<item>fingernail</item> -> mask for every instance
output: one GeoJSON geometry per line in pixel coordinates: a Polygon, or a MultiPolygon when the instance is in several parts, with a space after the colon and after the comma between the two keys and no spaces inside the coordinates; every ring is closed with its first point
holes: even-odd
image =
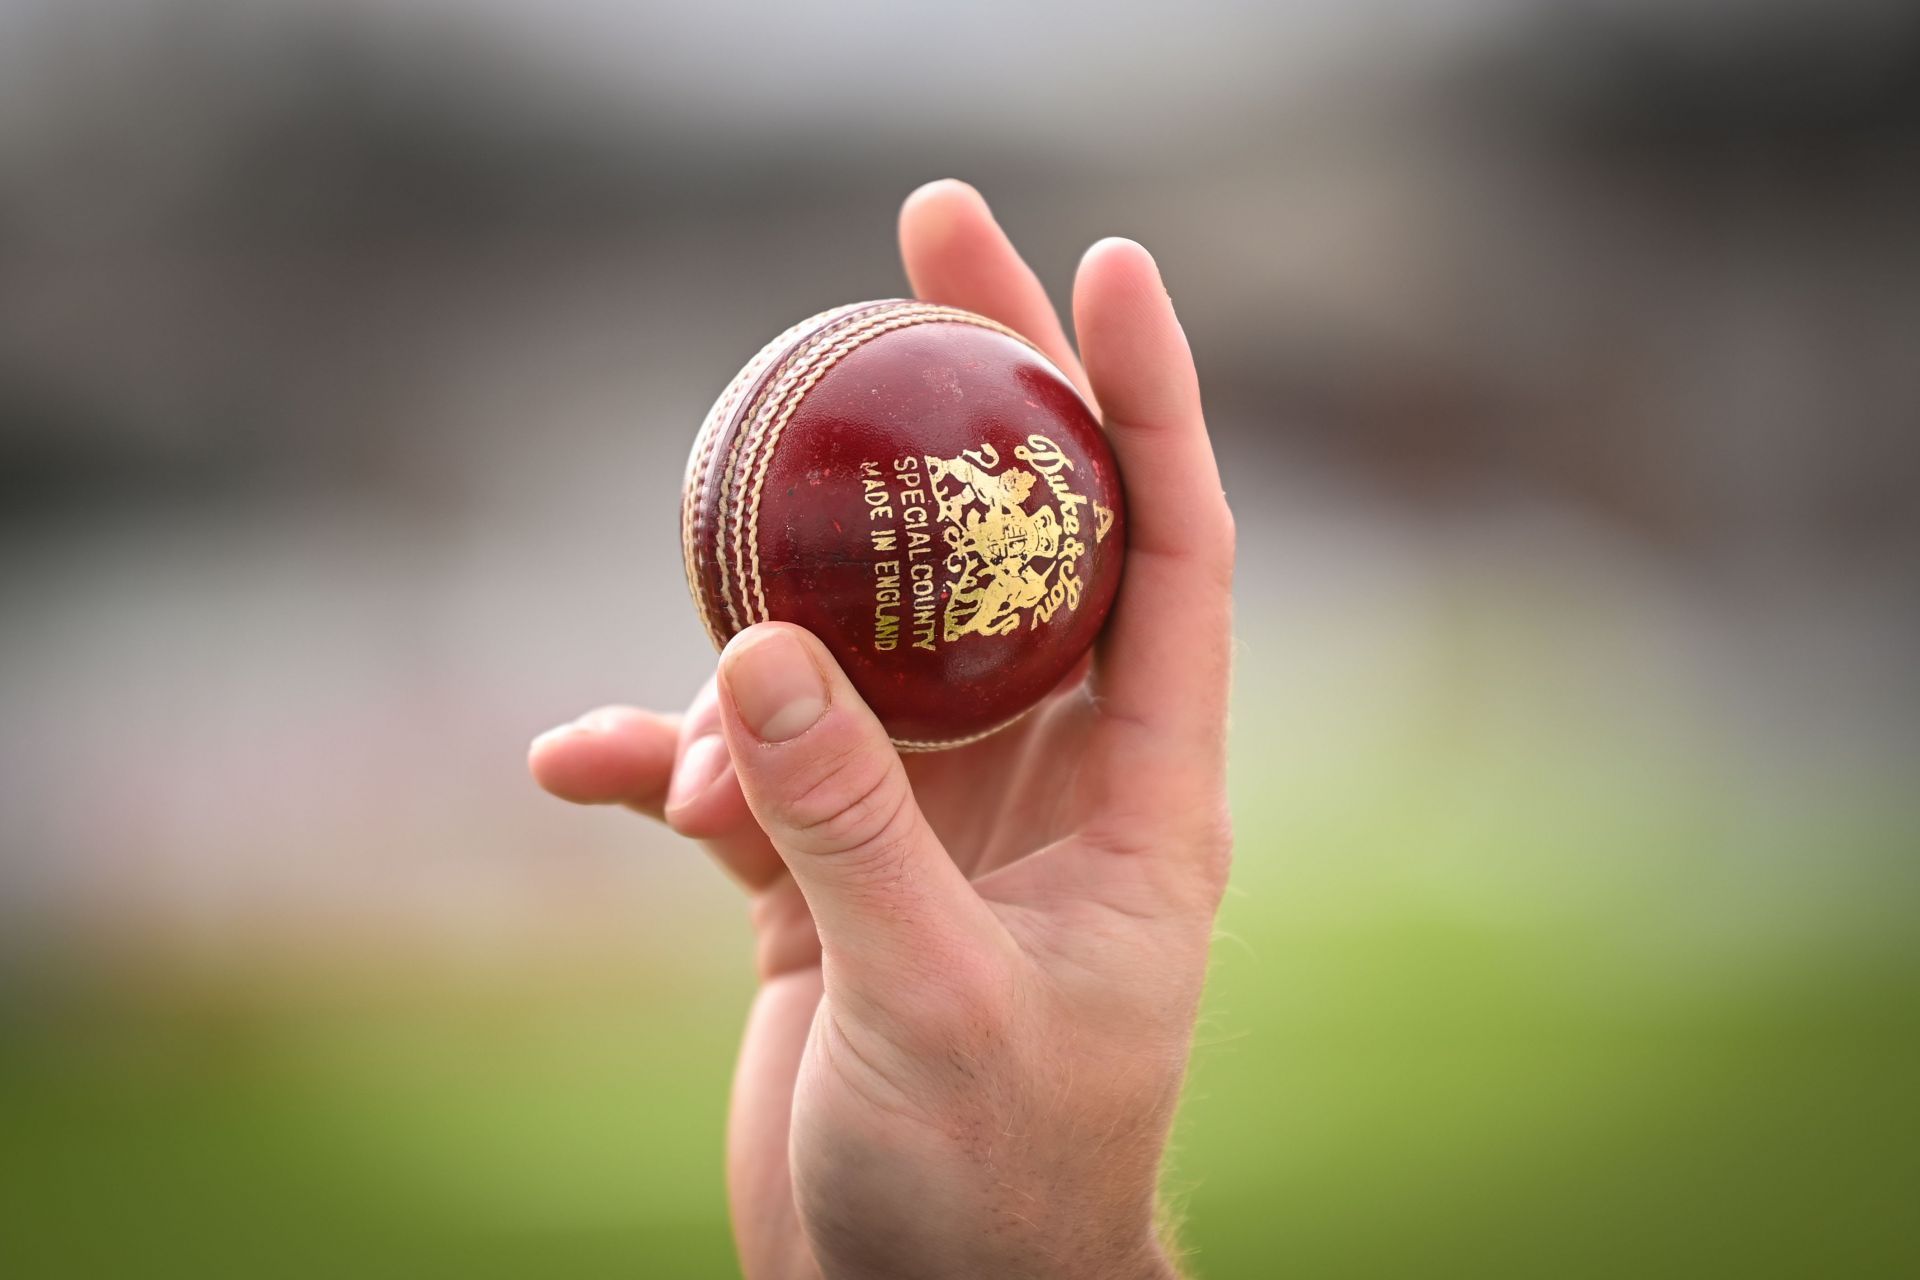
{"type": "Polygon", "coordinates": [[[730,649],[722,665],[722,679],[745,726],[764,742],[777,743],[795,738],[822,717],[828,706],[827,684],[800,640],[790,631],[777,629],[754,637],[738,649],[730,649]]]}
{"type": "Polygon", "coordinates": [[[954,177],[944,177],[925,182],[918,187],[907,197],[910,201],[928,197],[943,191],[957,191],[979,196],[978,190],[970,184],[954,177]]]}
{"type": "Polygon", "coordinates": [[[731,761],[724,742],[718,734],[709,734],[699,738],[688,746],[674,772],[666,802],[668,808],[680,808],[702,795],[718,778],[731,761]]]}
{"type": "Polygon", "coordinates": [[[978,206],[986,212],[990,220],[995,219],[991,207],[977,189],[957,179],[945,178],[924,184],[908,196],[907,205],[920,206],[916,215],[922,233],[936,239],[946,239],[967,216],[951,199],[935,201],[930,205],[925,202],[938,195],[969,194],[978,206]]]}
{"type": "Polygon", "coordinates": [[[551,728],[537,735],[532,741],[531,748],[536,749],[583,731],[589,727],[578,721],[574,721],[551,728]]]}

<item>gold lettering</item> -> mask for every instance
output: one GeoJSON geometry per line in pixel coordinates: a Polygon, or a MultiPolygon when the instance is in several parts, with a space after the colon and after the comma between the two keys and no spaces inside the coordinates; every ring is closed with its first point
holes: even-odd
{"type": "Polygon", "coordinates": [[[875,614],[874,647],[877,651],[890,651],[898,646],[900,594],[899,562],[895,559],[875,563],[875,614]]]}

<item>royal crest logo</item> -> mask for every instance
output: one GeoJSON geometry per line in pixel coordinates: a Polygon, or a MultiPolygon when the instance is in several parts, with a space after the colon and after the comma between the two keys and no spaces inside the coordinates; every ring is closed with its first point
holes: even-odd
{"type": "Polygon", "coordinates": [[[1090,517],[1095,544],[1107,535],[1114,513],[1072,489],[1068,479],[1075,466],[1049,438],[1034,434],[1013,450],[1015,462],[1005,466],[991,443],[952,458],[923,457],[948,553],[944,562],[953,582],[944,613],[944,639],[950,642],[968,635],[1005,635],[1025,624],[1037,628],[1063,610],[1076,610],[1081,594],[1080,566],[1088,548],[1083,538],[1090,517]]]}

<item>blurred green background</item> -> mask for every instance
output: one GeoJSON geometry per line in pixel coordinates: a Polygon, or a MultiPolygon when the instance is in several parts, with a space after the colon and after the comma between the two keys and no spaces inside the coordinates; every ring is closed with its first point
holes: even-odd
{"type": "Polygon", "coordinates": [[[1292,4],[939,9],[838,0],[801,11],[502,0],[0,0],[0,1275],[730,1276],[720,1144],[733,1046],[752,984],[743,907],[698,853],[623,813],[570,811],[535,794],[520,761],[530,734],[604,700],[677,705],[712,662],[681,586],[673,515],[684,449],[712,394],[766,335],[827,304],[899,292],[890,219],[914,183],[953,172],[979,183],[1058,297],[1081,245],[1120,232],[1155,248],[1192,336],[1242,538],[1232,780],[1239,847],[1166,1187],[1196,1276],[1886,1276],[1920,1272],[1920,929],[1920,440],[1919,25],[1909,7],[1870,1],[1292,4]]]}
{"type": "MultiPolygon", "coordinates": [[[[1908,789],[1799,778],[1788,796],[1743,773],[1740,747],[1700,724],[1654,725],[1610,699],[1629,676],[1574,660],[1610,622],[1574,608],[1551,622],[1496,597],[1458,618],[1337,656],[1324,651],[1289,682],[1244,659],[1235,747],[1239,852],[1168,1183],[1196,1275],[1893,1275],[1920,1261],[1911,1232],[1920,1114],[1920,973],[1910,911],[1920,814],[1908,789]]],[[[249,964],[116,967],[25,987],[6,1006],[0,1089],[7,1250],[17,1275],[729,1275],[719,1158],[728,1062],[751,980],[729,888],[689,881],[671,902],[630,903],[637,944],[477,961],[378,953],[249,964]]],[[[633,820],[555,814],[555,826],[633,820]]],[[[1247,649],[1302,651],[1277,637],[1247,649]]]]}

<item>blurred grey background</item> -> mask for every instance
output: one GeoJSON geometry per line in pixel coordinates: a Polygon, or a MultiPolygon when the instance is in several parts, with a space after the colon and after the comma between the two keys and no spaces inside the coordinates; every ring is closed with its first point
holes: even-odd
{"type": "MultiPolygon", "coordinates": [[[[1391,0],[1177,5],[630,4],[585,0],[0,0],[0,936],[18,1044],[71,1065],[73,1013],[175,973],[166,990],[245,987],[243,1027],[432,973],[516,974],[538,1006],[611,969],[652,990],[713,992],[716,1054],[683,1067],[714,1118],[746,970],[736,903],[693,852],[618,816],[569,814],[533,793],[520,761],[530,734],[604,700],[680,705],[712,660],[682,588],[673,515],[685,449],[709,399],[766,336],[818,308],[904,289],[891,239],[898,200],[918,182],[954,174],[979,185],[1060,300],[1084,244],[1125,233],[1156,251],[1191,335],[1243,540],[1235,784],[1243,838],[1231,932],[1276,970],[1215,1016],[1230,1037],[1313,971],[1312,932],[1393,909],[1465,937],[1531,937],[1519,968],[1564,953],[1569,919],[1605,940],[1574,985],[1608,1008],[1643,961],[1656,987],[1789,970],[1846,938],[1854,966],[1909,994],[1920,698],[1920,9],[1888,0],[1391,0]]],[[[1266,1258],[1258,1189],[1260,1112],[1192,1160],[1200,1257],[1266,1258]]],[[[1883,1101],[1913,1056],[1912,1012],[1896,1000],[1850,1022],[1883,1101]]],[[[656,1217],[723,1251],[717,1191],[699,1182],[656,1217]]],[[[629,1225],[638,1199],[580,1173],[605,1221],[629,1225]]],[[[52,1069],[25,1069],[19,1099],[69,1098],[52,1069]]],[[[1297,1112],[1284,1094],[1259,1094],[1281,1133],[1297,1112]]],[[[1862,1164],[1858,1186],[1885,1187],[1892,1155],[1862,1164]]],[[[1874,1203],[1843,1177],[1833,1194],[1867,1216],[1874,1203]]],[[[1280,1032],[1251,1061],[1299,1060],[1280,1032]]],[[[1489,1044],[1513,1011],[1488,996],[1489,1044]]],[[[1837,1071],[1821,1096],[1866,1088],[1837,1071]]],[[[1577,1090],[1552,1115],[1591,1115],[1577,1090]]],[[[626,1140],[649,1141],[642,1099],[626,1140]]]]}

